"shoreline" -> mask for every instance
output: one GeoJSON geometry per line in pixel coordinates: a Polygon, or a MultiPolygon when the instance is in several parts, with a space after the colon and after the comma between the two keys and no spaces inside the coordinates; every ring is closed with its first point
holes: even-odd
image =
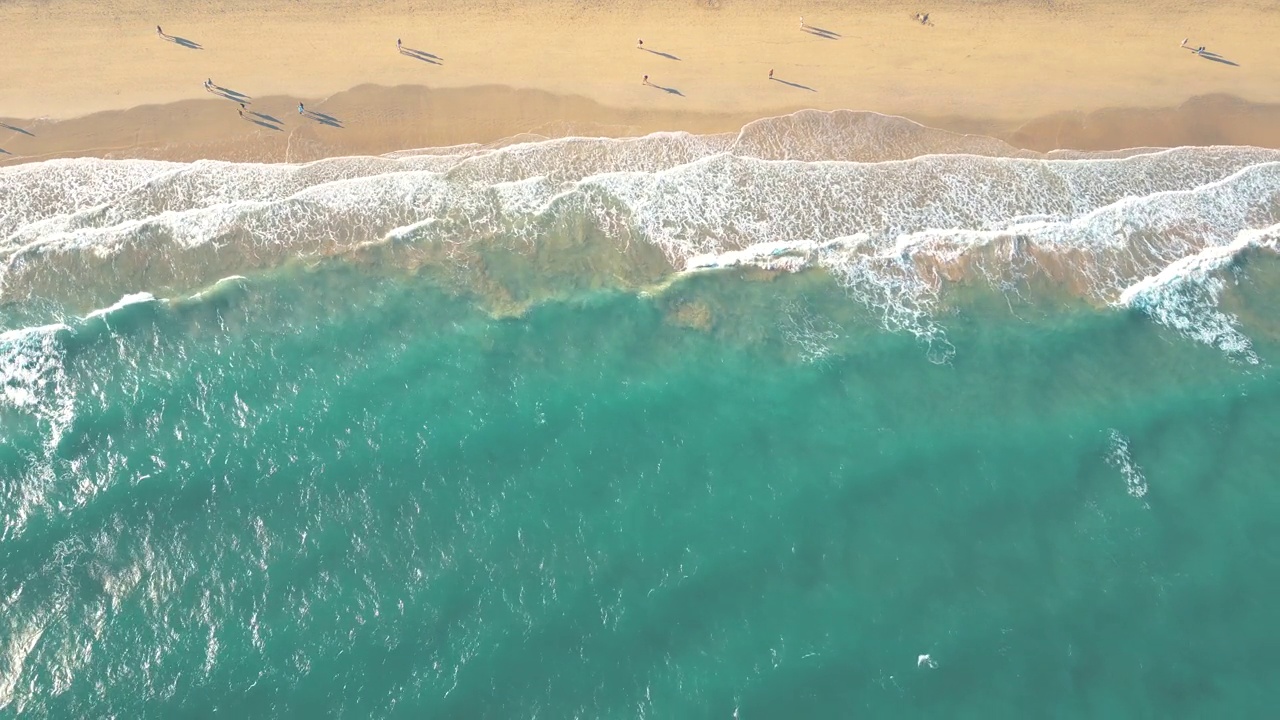
{"type": "MultiPolygon", "coordinates": [[[[189,162],[202,159],[237,162],[300,163],[341,156],[373,156],[465,145],[492,145],[570,137],[636,137],[658,132],[686,132],[697,135],[735,133],[756,120],[793,114],[809,108],[795,108],[771,115],[640,110],[605,106],[591,99],[497,86],[437,90],[421,86],[385,87],[366,85],[319,100],[284,96],[256,98],[246,106],[253,117],[240,119],[237,103],[222,99],[191,100],[98,113],[68,120],[42,121],[0,118],[0,123],[22,130],[0,129],[8,138],[0,143],[0,167],[64,158],[144,159],[189,162]],[[300,99],[313,114],[300,118],[295,110],[300,99]],[[449,107],[448,117],[434,110],[449,107]]],[[[1133,148],[1226,145],[1280,148],[1280,104],[1260,104],[1225,95],[1195,97],[1178,106],[1158,108],[1108,108],[1089,113],[1064,111],[1024,121],[959,116],[905,117],[914,124],[955,134],[995,138],[1017,150],[1044,153],[1056,150],[1111,151],[1133,148]]],[[[851,110],[897,118],[889,113],[851,110]]]]}

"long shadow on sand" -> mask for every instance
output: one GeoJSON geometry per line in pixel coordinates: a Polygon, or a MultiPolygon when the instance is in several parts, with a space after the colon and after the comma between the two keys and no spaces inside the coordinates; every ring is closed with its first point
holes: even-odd
{"type": "Polygon", "coordinates": [[[342,121],[332,116],[319,112],[308,110],[303,114],[307,117],[319,123],[332,127],[342,129],[344,128],[342,121]]]}
{"type": "Polygon", "coordinates": [[[443,65],[443,59],[436,55],[425,51],[402,47],[400,53],[410,58],[436,65],[443,65]]]}
{"type": "Polygon", "coordinates": [[[1199,56],[1204,59],[1232,66],[1239,67],[1239,64],[1214,53],[1206,51],[1198,54],[1199,56]]]}
{"type": "Polygon", "coordinates": [[[680,96],[681,97],[685,97],[681,91],[676,88],[663,86],[652,83],[650,83],[650,86],[656,89],[658,89],[672,95],[680,96]]]}
{"type": "Polygon", "coordinates": [[[215,84],[210,91],[216,95],[238,102],[247,102],[251,101],[251,97],[244,94],[215,84]]]}
{"type": "Polygon", "coordinates": [[[251,117],[245,114],[244,119],[247,121],[264,128],[276,131],[281,131],[282,128],[274,124],[251,117]]]}
{"type": "Polygon", "coordinates": [[[421,55],[405,52],[403,55],[410,58],[438,66],[442,65],[443,63],[437,60],[421,55]]]}
{"type": "Polygon", "coordinates": [[[401,50],[403,53],[424,56],[436,60],[441,60],[443,59],[439,56],[424,50],[402,47],[401,50]]]}
{"type": "Polygon", "coordinates": [[[199,50],[203,49],[202,45],[194,41],[176,36],[168,35],[164,37],[173,43],[189,49],[199,50]]]}
{"type": "Polygon", "coordinates": [[[272,116],[262,113],[254,111],[248,111],[248,114],[252,115],[274,124],[279,125],[283,125],[283,121],[272,116]]]}
{"type": "Polygon", "coordinates": [[[0,122],[0,128],[2,128],[17,132],[34,138],[34,134],[27,130],[16,126],[10,125],[6,123],[0,122]]]}
{"type": "Polygon", "coordinates": [[[681,58],[669,53],[654,50],[647,48],[642,48],[638,48],[646,52],[665,58],[676,61],[681,61],[681,58]]]}
{"type": "Polygon", "coordinates": [[[812,92],[817,92],[817,90],[811,87],[801,84],[781,79],[776,77],[769,80],[796,88],[812,92]]]}
{"type": "Polygon", "coordinates": [[[838,33],[820,28],[806,25],[803,30],[813,35],[827,39],[835,40],[840,38],[843,36],[838,33]]]}

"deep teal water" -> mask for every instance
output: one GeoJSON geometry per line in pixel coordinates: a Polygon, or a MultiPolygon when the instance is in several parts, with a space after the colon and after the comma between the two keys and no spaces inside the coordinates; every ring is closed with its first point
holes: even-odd
{"type": "MultiPolygon", "coordinates": [[[[727,275],[697,277],[658,297],[600,291],[539,305],[520,318],[495,319],[425,278],[377,275],[340,265],[251,277],[193,301],[136,304],[49,335],[45,365],[29,362],[39,406],[0,405],[0,715],[42,718],[97,717],[779,718],[784,717],[1269,717],[1280,664],[1273,598],[1280,589],[1280,486],[1275,483],[1280,399],[1269,335],[1253,334],[1262,365],[1242,364],[1126,310],[1032,307],[976,298],[945,319],[954,355],[942,365],[913,336],[877,331],[857,307],[812,275],[759,284],[727,275]],[[709,331],[672,322],[676,304],[696,299],[712,309],[709,331]],[[798,328],[826,350],[816,361],[798,345],[798,328]]],[[[1231,301],[1265,318],[1267,293],[1245,287],[1231,301]]]]}

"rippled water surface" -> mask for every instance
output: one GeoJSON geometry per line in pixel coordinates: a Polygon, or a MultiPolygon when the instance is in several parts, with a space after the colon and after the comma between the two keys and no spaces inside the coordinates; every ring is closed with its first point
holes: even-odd
{"type": "Polygon", "coordinates": [[[808,113],[751,124],[738,135],[555,140],[281,166],[61,160],[0,170],[0,713],[31,717],[811,717],[1266,716],[1279,641],[1269,602],[1280,586],[1274,457],[1278,430],[1280,152],[1247,148],[1190,148],[1044,157],[871,114],[808,113]]]}

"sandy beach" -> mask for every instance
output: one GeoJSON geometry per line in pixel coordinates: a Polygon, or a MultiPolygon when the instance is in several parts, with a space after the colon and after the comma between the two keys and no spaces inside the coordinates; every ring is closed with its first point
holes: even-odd
{"type": "Polygon", "coordinates": [[[954,2],[918,7],[900,2],[780,2],[717,0],[604,3],[560,1],[306,3],[230,1],[213,5],[132,0],[108,5],[70,0],[55,3],[19,1],[0,5],[0,21],[8,32],[0,57],[0,164],[68,156],[290,161],[497,140],[525,133],[543,136],[578,134],[624,136],[659,130],[732,131],[751,120],[805,108],[862,110],[901,115],[941,128],[994,135],[1028,149],[1101,149],[1142,145],[1225,144],[1280,145],[1280,64],[1273,59],[1280,5],[1269,0],[1214,2],[954,2]],[[1183,37],[1213,54],[1201,56],[1178,47],[1183,37]],[[250,116],[242,119],[232,98],[244,96],[250,116]],[[226,91],[219,97],[203,89],[207,77],[226,91]],[[324,117],[298,116],[299,101],[324,117]],[[912,19],[915,11],[930,12],[929,26],[912,19]],[[414,53],[397,53],[397,38],[414,53]]]}

